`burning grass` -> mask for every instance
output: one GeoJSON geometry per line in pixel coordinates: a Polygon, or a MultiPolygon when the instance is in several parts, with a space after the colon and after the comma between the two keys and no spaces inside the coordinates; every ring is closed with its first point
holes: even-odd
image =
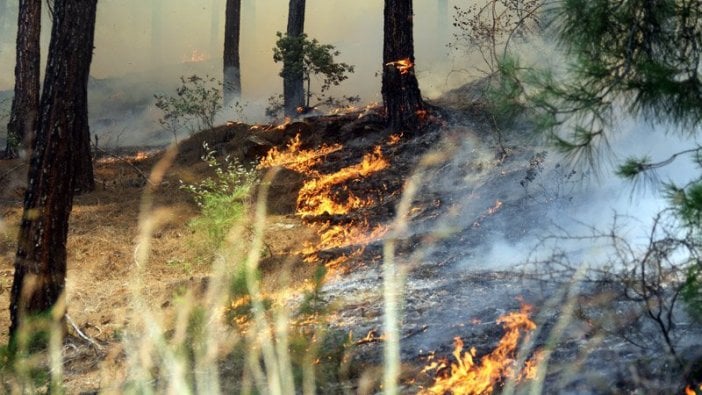
{"type": "Polygon", "coordinates": [[[317,149],[301,149],[302,143],[299,133],[287,144],[284,150],[280,150],[276,147],[271,148],[265,156],[260,161],[257,167],[259,169],[281,166],[294,171],[305,174],[312,172],[312,167],[320,163],[323,158],[331,153],[341,150],[343,148],[341,144],[323,145],[317,149]]]}
{"type": "Polygon", "coordinates": [[[327,214],[333,215],[346,214],[353,210],[374,205],[373,199],[363,199],[356,196],[345,186],[339,188],[346,196],[346,201],[342,203],[337,202],[335,197],[341,194],[334,191],[334,188],[355,179],[364,178],[374,173],[386,169],[390,164],[383,156],[381,146],[376,146],[372,152],[364,155],[360,163],[346,167],[334,173],[318,176],[306,182],[298,194],[297,203],[297,214],[303,217],[327,214]]]}
{"type": "MultiPolygon", "coordinates": [[[[495,349],[488,354],[481,357],[479,362],[474,361],[477,355],[475,348],[463,352],[464,344],[461,338],[456,337],[453,355],[455,362],[450,365],[450,374],[436,378],[434,384],[420,393],[424,395],[443,394],[488,394],[493,392],[497,386],[506,379],[521,381],[535,378],[541,354],[537,352],[532,359],[526,362],[524,367],[520,369],[516,366],[516,356],[521,335],[533,331],[537,326],[529,317],[531,310],[531,306],[524,304],[519,312],[510,312],[498,318],[497,323],[502,325],[506,332],[495,349]]],[[[447,368],[447,362],[434,362],[423,370],[441,372],[447,368]]]]}

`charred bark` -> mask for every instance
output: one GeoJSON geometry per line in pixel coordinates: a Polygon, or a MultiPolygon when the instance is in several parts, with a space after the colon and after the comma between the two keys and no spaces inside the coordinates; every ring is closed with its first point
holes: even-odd
{"type": "Polygon", "coordinates": [[[241,85],[240,62],[239,50],[241,18],[241,0],[227,0],[225,15],[224,63],[224,100],[225,104],[229,103],[239,98],[241,94],[241,85]]]}
{"type": "Polygon", "coordinates": [[[413,35],[413,13],[412,0],[385,0],[384,19],[384,35],[382,91],[387,126],[395,130],[405,129],[410,130],[417,129],[423,116],[425,106],[422,99],[415,73],[413,35]]]}
{"type": "Polygon", "coordinates": [[[54,18],[46,72],[42,95],[37,133],[34,141],[23,214],[18,241],[10,308],[11,322],[10,332],[12,340],[27,317],[48,313],[56,306],[64,291],[66,271],[66,245],[69,219],[76,183],[76,172],[80,170],[78,157],[81,153],[75,149],[84,138],[87,130],[87,85],[92,54],[97,0],[54,0],[54,18]]]}
{"type": "Polygon", "coordinates": [[[27,151],[31,144],[31,139],[35,132],[38,118],[40,82],[40,44],[41,22],[41,0],[20,0],[19,5],[16,47],[15,84],[9,124],[7,126],[7,140],[5,154],[6,158],[14,158],[18,157],[20,149],[27,151]]]}
{"type": "MultiPolygon", "coordinates": [[[[297,115],[297,109],[304,106],[304,78],[302,64],[303,52],[302,43],[300,39],[299,45],[295,46],[286,58],[283,65],[284,92],[284,111],[286,116],[293,116],[297,115]]],[[[287,37],[294,38],[300,38],[304,32],[305,10],[305,0],[290,0],[287,29],[287,37]]]]}

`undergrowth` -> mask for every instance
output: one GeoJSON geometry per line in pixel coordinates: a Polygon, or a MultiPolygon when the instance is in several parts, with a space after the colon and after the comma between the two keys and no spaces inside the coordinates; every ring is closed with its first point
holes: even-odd
{"type": "Polygon", "coordinates": [[[202,158],[213,171],[215,175],[195,184],[181,183],[181,188],[189,192],[194,199],[201,212],[199,216],[192,220],[189,225],[195,236],[194,246],[199,253],[205,253],[209,251],[203,258],[210,258],[211,253],[219,248],[227,233],[233,226],[245,216],[251,204],[251,193],[258,180],[258,175],[256,171],[248,168],[237,160],[227,156],[220,162],[216,157],[216,152],[205,143],[203,147],[205,153],[202,158]]]}

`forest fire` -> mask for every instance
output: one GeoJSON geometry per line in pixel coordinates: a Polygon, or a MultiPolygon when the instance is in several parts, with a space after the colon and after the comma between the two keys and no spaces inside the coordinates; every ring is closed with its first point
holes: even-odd
{"type": "Polygon", "coordinates": [[[387,66],[393,66],[397,68],[400,72],[400,74],[405,75],[403,74],[408,74],[410,71],[414,66],[414,65],[410,58],[404,58],[406,59],[402,59],[395,61],[386,63],[387,66]]]}
{"type": "Polygon", "coordinates": [[[366,177],[373,173],[380,171],[388,167],[390,163],[382,156],[381,146],[376,146],[372,152],[365,155],[360,163],[342,169],[334,173],[319,176],[306,182],[298,194],[297,205],[297,213],[303,217],[327,214],[333,215],[340,214],[346,214],[354,209],[365,207],[373,204],[372,199],[362,199],[356,196],[345,187],[341,188],[335,195],[333,187],[354,179],[366,177]],[[345,203],[339,203],[335,199],[340,193],[346,194],[345,203]]]}
{"type": "Polygon", "coordinates": [[[341,144],[327,145],[323,145],[319,148],[314,150],[305,150],[300,148],[302,144],[299,133],[288,143],[285,149],[281,151],[274,147],[270,149],[264,158],[262,158],[257,167],[258,169],[280,166],[284,167],[290,170],[309,174],[311,167],[319,163],[324,156],[342,149],[341,144]]]}
{"type": "Polygon", "coordinates": [[[387,233],[388,229],[386,225],[378,225],[371,229],[370,225],[366,222],[358,224],[344,225],[332,225],[329,223],[323,223],[319,228],[317,232],[320,236],[320,242],[313,245],[309,244],[305,245],[301,252],[305,257],[305,262],[311,262],[317,259],[316,251],[338,248],[344,248],[354,246],[361,246],[360,251],[356,251],[350,255],[355,256],[360,255],[367,244],[380,238],[387,233]]]}
{"type": "MultiPolygon", "coordinates": [[[[479,394],[492,393],[497,385],[504,379],[527,380],[535,378],[538,366],[542,357],[540,352],[536,352],[532,359],[526,362],[524,368],[519,372],[515,372],[515,360],[521,332],[531,332],[536,328],[536,324],[529,318],[532,306],[522,305],[521,311],[508,313],[498,318],[497,323],[502,325],[506,332],[494,350],[489,354],[482,357],[479,363],[475,363],[476,351],[473,347],[468,352],[463,351],[464,343],[459,337],[455,338],[455,347],[453,355],[456,360],[450,367],[450,375],[436,378],[434,384],[420,393],[427,395],[434,394],[479,394]]],[[[447,368],[447,364],[434,362],[424,369],[424,371],[439,371],[447,368]]]]}

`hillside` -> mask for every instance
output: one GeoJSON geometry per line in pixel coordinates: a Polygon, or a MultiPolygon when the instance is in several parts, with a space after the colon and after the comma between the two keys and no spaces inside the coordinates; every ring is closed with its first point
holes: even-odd
{"type": "MultiPolygon", "coordinates": [[[[560,321],[562,311],[552,306],[563,303],[558,281],[547,282],[521,265],[530,255],[525,250],[551,229],[555,217],[585,193],[574,188],[580,173],[567,170],[528,137],[511,131],[504,146],[499,146],[478,96],[465,100],[475,88],[469,86],[438,99],[424,126],[416,132],[386,131],[377,106],[278,125],[250,125],[232,123],[199,133],[180,143],[174,158],[166,151],[125,150],[99,154],[95,162],[97,191],[76,198],[71,219],[67,302],[71,325],[64,349],[65,383],[69,393],[124,390],[139,334],[129,332],[157,321],[167,341],[178,338],[178,318],[185,301],[204,304],[218,280],[216,260],[229,256],[228,248],[245,249],[257,238],[253,208],[238,233],[226,237],[231,246],[214,251],[202,249],[202,236],[190,224],[200,213],[192,195],[180,185],[196,184],[216,173],[200,158],[206,153],[205,142],[221,163],[228,156],[263,175],[271,168],[279,169],[269,184],[260,260],[261,295],[289,312],[291,332],[310,339],[319,336],[318,326],[326,327],[317,364],[319,390],[324,393],[356,392],[373,393],[381,384],[384,291],[383,248],[392,243],[395,261],[405,278],[400,329],[403,392],[415,393],[450,375],[452,343],[458,337],[480,357],[502,347],[501,338],[512,330],[495,323],[512,312],[523,311],[515,332],[523,335],[539,327],[520,359],[538,362],[539,351],[560,321]],[[294,314],[311,294],[318,305],[312,316],[294,314]],[[139,265],[146,239],[149,248],[147,264],[139,265]],[[422,369],[434,361],[445,361],[433,370],[422,369]],[[326,268],[319,288],[314,287],[320,278],[320,268],[326,268]],[[403,204],[406,190],[415,191],[403,204]],[[148,316],[138,306],[149,306],[148,316]],[[164,168],[162,179],[155,175],[164,168]]],[[[628,374],[630,366],[639,365],[642,373],[656,370],[657,364],[636,365],[648,356],[623,339],[605,333],[594,316],[609,316],[600,304],[579,302],[581,317],[570,316],[553,359],[573,369],[550,369],[545,380],[549,392],[580,389],[589,394],[638,388],[642,382],[628,374]],[[618,364],[608,364],[616,353],[618,364]]],[[[3,219],[0,304],[7,307],[26,166],[19,162],[0,162],[3,219]]],[[[223,387],[231,391],[245,386],[238,377],[244,357],[233,346],[220,362],[223,387]]],[[[246,334],[255,321],[246,295],[228,301],[235,318],[219,317],[246,334]]],[[[516,353],[517,343],[503,356],[496,374],[478,385],[502,387],[516,353]]],[[[0,313],[0,327],[8,328],[9,312],[0,313]]],[[[226,276],[236,272],[236,261],[227,261],[226,276]]],[[[262,191],[259,187],[248,203],[252,208],[262,191]]],[[[626,299],[609,298],[626,309],[626,299]]],[[[6,331],[1,332],[0,342],[7,342],[6,331]]]]}

